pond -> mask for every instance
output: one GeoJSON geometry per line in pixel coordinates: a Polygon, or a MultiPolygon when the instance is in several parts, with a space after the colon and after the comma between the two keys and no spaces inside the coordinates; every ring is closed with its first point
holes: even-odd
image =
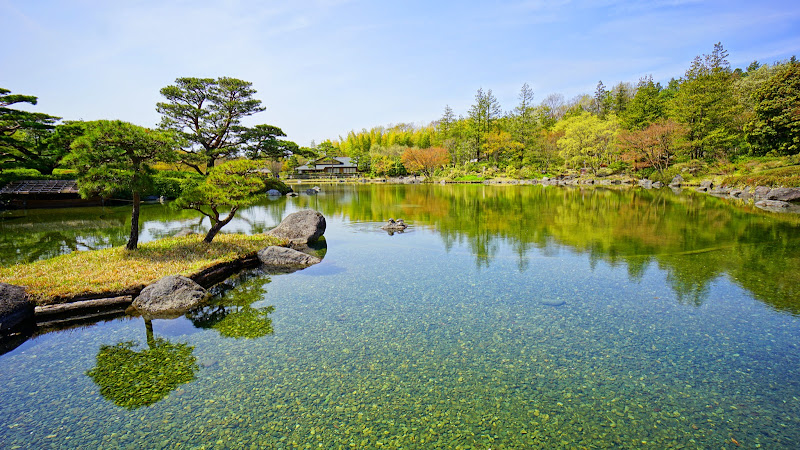
{"type": "MultiPolygon", "coordinates": [[[[324,185],[321,195],[267,200],[248,209],[223,231],[260,232],[275,226],[287,213],[310,207],[325,214],[327,251],[321,264],[292,274],[268,275],[253,269],[218,285],[211,303],[174,320],[149,320],[128,316],[61,330],[41,329],[24,342],[6,346],[0,361],[0,448],[23,448],[461,448],[616,447],[629,448],[795,448],[800,438],[800,219],[794,215],[771,214],[700,194],[662,190],[463,185],[324,185]],[[378,228],[389,217],[404,219],[410,228],[392,235],[378,228]]],[[[5,212],[0,223],[0,255],[4,264],[38,259],[69,251],[125,244],[127,207],[5,212]]],[[[209,226],[195,215],[157,204],[143,208],[143,241],[170,235],[187,228],[203,231],[209,226]]]]}

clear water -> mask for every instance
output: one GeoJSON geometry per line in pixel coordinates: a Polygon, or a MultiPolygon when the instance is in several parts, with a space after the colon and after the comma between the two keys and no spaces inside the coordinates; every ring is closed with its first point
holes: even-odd
{"type": "MultiPolygon", "coordinates": [[[[336,186],[323,186],[323,195],[265,202],[247,210],[229,230],[258,231],[272,227],[291,211],[311,207],[327,216],[327,253],[321,264],[293,274],[272,276],[251,270],[219,286],[214,303],[178,319],[151,321],[128,317],[72,329],[38,334],[0,357],[0,448],[514,448],[561,447],[684,448],[795,448],[800,438],[800,228],[797,217],[764,213],[703,196],[635,190],[586,190],[515,186],[336,186]],[[377,227],[388,217],[403,218],[412,225],[406,233],[390,235],[377,227]]],[[[206,222],[154,205],[144,235],[147,240],[206,222]]],[[[8,252],[10,231],[28,243],[26,219],[15,212],[0,223],[6,258],[35,259],[34,245],[8,252]]],[[[92,239],[94,230],[63,225],[62,239],[124,244],[125,230],[92,239]]],[[[60,211],[46,214],[56,224],[60,211]]]]}

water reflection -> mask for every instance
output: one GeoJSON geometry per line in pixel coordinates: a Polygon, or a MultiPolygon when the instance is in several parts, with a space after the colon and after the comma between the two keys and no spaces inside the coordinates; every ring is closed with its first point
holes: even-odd
{"type": "Polygon", "coordinates": [[[518,259],[519,272],[532,270],[529,259],[533,248],[545,256],[554,256],[562,249],[588,254],[593,267],[601,260],[613,266],[625,265],[631,280],[637,280],[652,263],[666,272],[671,286],[681,303],[700,305],[708,298],[708,286],[721,276],[726,276],[775,309],[800,315],[800,217],[763,212],[752,207],[733,207],[727,201],[704,195],[685,192],[678,195],[666,190],[579,188],[552,188],[540,186],[477,186],[473,185],[417,186],[397,186],[329,187],[337,195],[327,195],[318,206],[325,215],[341,214],[356,222],[380,222],[389,217],[403,216],[411,224],[435,229],[449,251],[454,245],[466,244],[474,256],[477,267],[489,267],[502,245],[509,245],[518,259]]]}
{"type": "Polygon", "coordinates": [[[238,339],[243,338],[252,339],[269,335],[273,333],[272,321],[269,315],[274,312],[274,306],[253,306],[254,303],[264,298],[267,292],[266,286],[271,280],[257,271],[249,271],[241,274],[215,287],[213,298],[204,306],[193,310],[185,315],[195,327],[203,329],[212,329],[217,331],[221,336],[238,339]]]}
{"type": "Polygon", "coordinates": [[[191,382],[199,368],[196,357],[193,355],[194,347],[183,343],[173,343],[165,339],[154,337],[151,320],[145,319],[146,339],[147,347],[137,351],[138,343],[134,341],[120,342],[114,345],[101,345],[96,358],[96,366],[86,373],[98,386],[102,396],[123,408],[132,409],[151,405],[159,401],[180,385],[191,382]]]}
{"type": "MultiPolygon", "coordinates": [[[[241,211],[224,232],[262,232],[276,225],[289,211],[314,207],[330,219],[344,218],[344,222],[375,231],[390,217],[402,217],[413,227],[435,230],[447,250],[464,245],[472,252],[477,268],[486,270],[507,246],[514,252],[518,272],[536,271],[531,256],[555,257],[563,250],[587,254],[593,269],[600,261],[625,268],[631,280],[636,282],[651,265],[664,271],[680,303],[699,306],[708,299],[709,285],[721,277],[729,278],[775,309],[800,315],[800,215],[768,213],[749,206],[734,206],[725,200],[686,191],[676,194],[668,190],[585,188],[560,188],[537,186],[432,185],[360,185],[338,184],[323,186],[322,195],[271,199],[241,211]]],[[[35,211],[6,213],[0,223],[0,254],[4,264],[40,259],[75,250],[122,244],[127,237],[125,219],[128,213],[109,208],[80,208],[41,214],[35,211]]],[[[175,234],[185,228],[202,231],[202,219],[189,211],[176,211],[164,205],[147,205],[141,216],[147,221],[141,241],[175,234]]]]}

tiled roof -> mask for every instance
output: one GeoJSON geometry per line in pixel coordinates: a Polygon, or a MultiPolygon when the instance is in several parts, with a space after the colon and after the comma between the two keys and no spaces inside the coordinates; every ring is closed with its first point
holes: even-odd
{"type": "Polygon", "coordinates": [[[0,194],[30,194],[55,193],[76,194],[79,192],[76,180],[23,180],[12,182],[0,189],[0,194]]]}

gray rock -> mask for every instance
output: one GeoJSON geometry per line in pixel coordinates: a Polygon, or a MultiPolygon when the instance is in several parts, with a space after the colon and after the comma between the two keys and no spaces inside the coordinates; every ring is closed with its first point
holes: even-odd
{"type": "Polygon", "coordinates": [[[281,192],[275,189],[271,189],[267,191],[267,195],[271,197],[278,197],[282,196],[281,192]]]}
{"type": "Polygon", "coordinates": [[[24,288],[22,287],[5,283],[0,283],[0,331],[4,331],[12,329],[27,319],[33,317],[34,313],[34,305],[26,297],[24,288]]]}
{"type": "Polygon", "coordinates": [[[298,194],[294,192],[290,192],[286,194],[286,197],[297,197],[298,195],[298,194]]]}
{"type": "Polygon", "coordinates": [[[787,202],[776,200],[761,200],[757,202],[756,201],[755,206],[764,209],[771,210],[782,209],[791,207],[791,204],[787,202]]]}
{"type": "Polygon", "coordinates": [[[696,190],[702,192],[706,192],[713,189],[714,185],[712,181],[702,181],[700,185],[696,190]]]}
{"type": "Polygon", "coordinates": [[[771,190],[772,189],[766,186],[757,186],[755,189],[753,194],[755,198],[760,199],[765,197],[771,190]]]}
{"type": "Polygon", "coordinates": [[[405,224],[403,219],[399,219],[395,220],[390,218],[385,225],[381,226],[381,229],[389,231],[401,231],[407,229],[407,224],[405,224]]]}
{"type": "Polygon", "coordinates": [[[653,187],[652,185],[652,181],[648,179],[642,179],[638,181],[638,185],[646,189],[649,189],[653,187]]]}
{"type": "Polygon", "coordinates": [[[720,196],[728,196],[728,194],[732,191],[728,188],[723,187],[719,187],[710,190],[707,192],[711,195],[720,196]]]}
{"type": "Polygon", "coordinates": [[[680,187],[683,183],[684,179],[681,175],[676,175],[669,184],[670,187],[680,187]]]}
{"type": "Polygon", "coordinates": [[[318,194],[319,191],[315,190],[316,189],[308,188],[310,189],[306,189],[305,193],[308,195],[314,195],[318,194]]]}
{"type": "Polygon", "coordinates": [[[779,201],[790,202],[800,200],[800,188],[772,188],[766,195],[766,200],[775,200],[779,201]]]}
{"type": "Polygon", "coordinates": [[[293,244],[303,244],[315,242],[318,238],[324,234],[326,227],[326,222],[324,216],[320,213],[310,209],[296,212],[289,215],[275,228],[265,234],[288,240],[293,244]]]}
{"type": "Polygon", "coordinates": [[[659,181],[657,181],[652,184],[652,188],[659,189],[663,187],[663,183],[659,181]]]}
{"type": "Polygon", "coordinates": [[[542,299],[541,298],[540,303],[547,306],[551,306],[556,307],[561,306],[566,304],[566,301],[559,299],[542,299]]]}
{"type": "Polygon", "coordinates": [[[259,259],[269,272],[292,272],[321,262],[320,258],[287,247],[271,246],[260,250],[257,254],[259,259]]]}
{"type": "Polygon", "coordinates": [[[163,278],[143,289],[139,295],[133,301],[132,305],[145,315],[153,317],[179,315],[201,304],[206,296],[206,290],[201,286],[189,278],[178,275],[170,275],[163,278]]]}

